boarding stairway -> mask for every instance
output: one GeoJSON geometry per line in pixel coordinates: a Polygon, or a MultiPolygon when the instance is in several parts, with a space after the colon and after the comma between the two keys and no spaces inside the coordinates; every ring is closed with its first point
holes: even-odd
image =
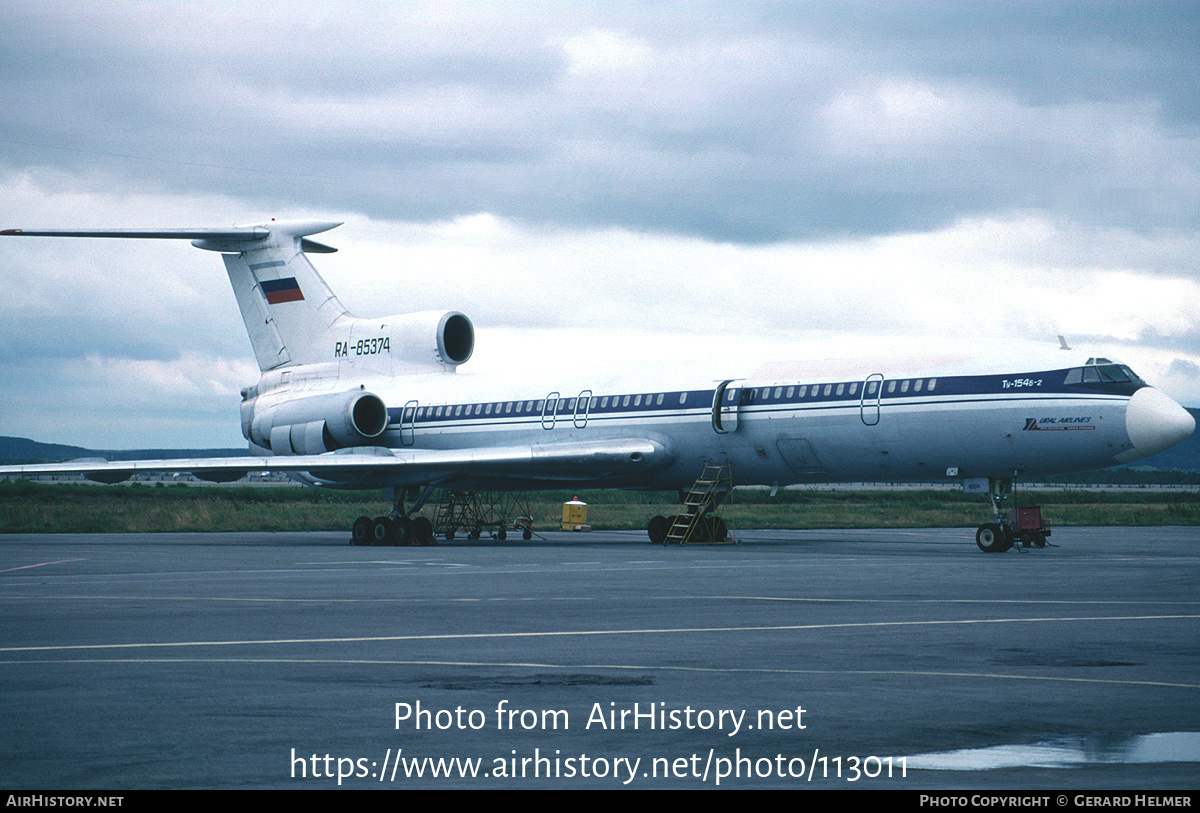
{"type": "Polygon", "coordinates": [[[718,544],[734,542],[732,530],[723,518],[709,514],[731,496],[733,484],[730,463],[727,461],[721,464],[707,463],[700,477],[682,498],[682,512],[670,518],[671,523],[664,544],[718,544]]]}

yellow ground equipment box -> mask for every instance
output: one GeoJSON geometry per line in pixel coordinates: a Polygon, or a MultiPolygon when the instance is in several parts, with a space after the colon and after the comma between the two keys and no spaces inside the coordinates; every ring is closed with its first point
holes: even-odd
{"type": "Polygon", "coordinates": [[[576,498],[563,504],[563,508],[562,529],[567,531],[574,530],[591,530],[586,526],[587,520],[587,504],[578,500],[577,496],[576,498]]]}

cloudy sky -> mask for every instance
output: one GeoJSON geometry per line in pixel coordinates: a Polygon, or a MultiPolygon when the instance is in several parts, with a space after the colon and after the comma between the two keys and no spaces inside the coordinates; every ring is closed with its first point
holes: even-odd
{"type": "MultiPolygon", "coordinates": [[[[811,359],[925,344],[991,355],[1023,341],[1070,344],[1119,358],[1188,406],[1200,406],[1200,9],[1186,2],[1058,2],[536,3],[0,2],[0,228],[228,225],[277,216],[345,220],[323,239],[342,250],[314,260],[349,309],[364,317],[435,308],[462,309],[478,327],[475,368],[534,358],[671,358],[709,335],[716,352],[811,359]]],[[[241,445],[237,391],[258,376],[219,258],[180,243],[0,239],[0,433],[102,448],[241,445]]]]}

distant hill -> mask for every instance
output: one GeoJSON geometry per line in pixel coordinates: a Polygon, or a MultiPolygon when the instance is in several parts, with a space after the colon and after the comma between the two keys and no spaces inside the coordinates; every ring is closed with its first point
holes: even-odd
{"type": "Polygon", "coordinates": [[[0,436],[0,460],[13,464],[23,463],[52,462],[99,455],[79,447],[57,444],[46,444],[24,438],[0,436]]]}
{"type": "Polygon", "coordinates": [[[185,458],[204,457],[232,457],[249,456],[249,449],[153,449],[131,450],[95,450],[69,445],[43,443],[25,438],[0,436],[0,459],[8,464],[55,462],[92,457],[100,457],[110,460],[185,458]]]}

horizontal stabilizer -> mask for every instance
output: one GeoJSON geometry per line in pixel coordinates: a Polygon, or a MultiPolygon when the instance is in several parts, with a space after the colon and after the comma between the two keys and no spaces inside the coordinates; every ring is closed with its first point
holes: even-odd
{"type": "Polygon", "coordinates": [[[334,253],[336,249],[321,243],[307,239],[308,236],[333,229],[342,224],[335,221],[271,221],[260,225],[207,228],[152,229],[50,229],[46,230],[24,229],[0,229],[0,236],[150,239],[168,239],[191,240],[197,247],[216,251],[236,253],[251,249],[273,236],[300,239],[301,251],[313,253],[334,253]]]}
{"type": "Polygon", "coordinates": [[[251,227],[174,229],[156,230],[126,229],[80,231],[76,230],[42,230],[8,229],[0,230],[0,236],[60,237],[151,239],[179,239],[194,240],[203,239],[226,240],[259,240],[267,237],[270,232],[267,228],[260,226],[251,227]]]}

